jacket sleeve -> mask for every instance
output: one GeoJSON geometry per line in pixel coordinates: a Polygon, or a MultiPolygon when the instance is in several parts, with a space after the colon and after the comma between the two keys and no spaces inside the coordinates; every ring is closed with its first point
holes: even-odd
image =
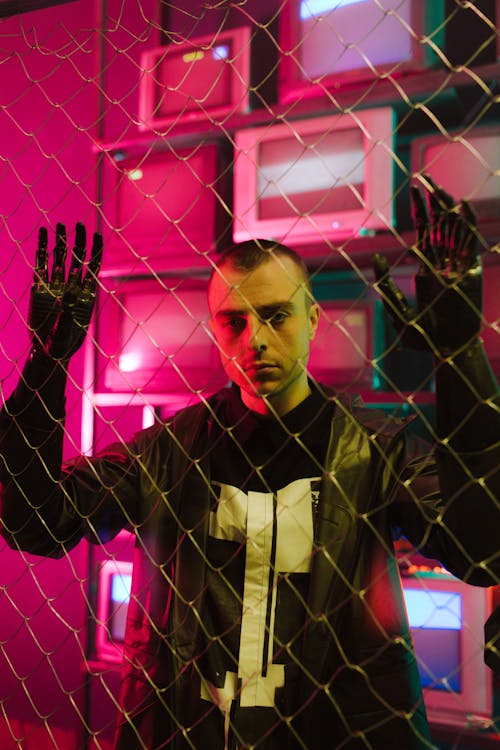
{"type": "Polygon", "coordinates": [[[425,451],[415,451],[408,443],[397,483],[397,495],[399,499],[398,522],[405,533],[427,554],[440,560],[449,570],[465,580],[480,585],[496,585],[500,579],[499,541],[500,537],[500,392],[480,338],[459,352],[436,363],[436,431],[433,455],[425,458],[425,451]]]}
{"type": "Polygon", "coordinates": [[[83,456],[62,467],[62,450],[64,426],[64,392],[65,376],[53,371],[53,363],[43,362],[28,363],[19,386],[0,412],[0,531],[11,547],[46,556],[59,557],[85,537],[91,541],[106,541],[137,518],[139,489],[144,467],[143,450],[136,442],[111,446],[102,455],[91,458],[83,456]]]}
{"type": "Polygon", "coordinates": [[[500,515],[499,505],[500,489],[500,444],[478,452],[458,453],[442,445],[434,448],[408,437],[396,447],[398,455],[386,472],[393,473],[392,481],[391,514],[399,533],[403,534],[424,554],[430,558],[437,559],[454,575],[472,584],[484,586],[497,585],[500,581],[499,527],[500,515]]]}

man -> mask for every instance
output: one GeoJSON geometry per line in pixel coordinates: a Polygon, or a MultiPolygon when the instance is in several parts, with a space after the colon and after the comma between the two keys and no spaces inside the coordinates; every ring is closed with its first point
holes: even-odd
{"type": "Polygon", "coordinates": [[[500,430],[498,391],[479,340],[481,275],[476,226],[467,204],[455,208],[449,196],[429,181],[430,220],[420,192],[414,189],[420,269],[417,279],[418,309],[411,309],[388,274],[384,259],[376,257],[378,284],[404,343],[432,349],[436,362],[438,446],[424,451],[412,441],[404,423],[365,409],[354,400],[330,392],[307,378],[307,358],[319,315],[304,264],[294,252],[276,242],[259,240],[232,247],[218,261],[208,285],[211,324],[225,370],[234,384],[203,403],[180,412],[168,423],[138,433],[128,446],[115,445],[94,458],[81,457],[61,469],[64,378],[69,357],[81,343],[90,318],[101,240],[95,237],[88,275],[81,281],[85,234],[80,225],[68,284],[61,284],[65,238],[60,226],[55,253],[56,283],[47,279],[47,236],[42,232],[30,318],[34,346],[19,387],[4,407],[1,424],[3,534],[12,546],[49,556],[62,555],[82,538],[105,541],[126,526],[135,530],[137,538],[116,743],[118,750],[182,748],[289,750],[432,748],[392,544],[393,531],[402,532],[427,554],[440,559],[453,573],[479,586],[499,582],[498,537],[500,430]]]}

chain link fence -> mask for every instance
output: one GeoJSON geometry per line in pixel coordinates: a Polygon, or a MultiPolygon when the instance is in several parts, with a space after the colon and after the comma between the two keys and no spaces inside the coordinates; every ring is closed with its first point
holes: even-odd
{"type": "MultiPolygon", "coordinates": [[[[267,237],[294,248],[310,269],[312,306],[321,312],[307,371],[319,394],[345,416],[354,393],[362,395],[372,436],[386,436],[390,414],[412,418],[417,437],[446,446],[454,436],[436,432],[436,361],[429,352],[405,348],[384,309],[372,266],[373,253],[386,255],[402,293],[415,304],[416,241],[409,186],[429,187],[428,176],[456,199],[467,198],[476,213],[483,272],[482,339],[494,373],[500,374],[499,304],[500,148],[498,2],[383,0],[110,1],[0,2],[0,225],[1,389],[4,403],[21,379],[35,399],[39,425],[8,406],[11,422],[24,441],[15,458],[2,456],[2,466],[29,509],[22,522],[4,514],[0,552],[0,746],[6,750],[111,748],[117,719],[125,728],[119,748],[387,748],[387,735],[400,747],[458,747],[464,737],[498,738],[498,626],[483,633],[484,622],[499,603],[495,562],[487,541],[466,548],[446,509],[429,517],[415,499],[424,468],[402,478],[420,511],[411,541],[392,514],[389,492],[367,511],[352,499],[370,493],[358,465],[365,443],[348,443],[333,470],[312,434],[328,429],[325,416],[278,420],[280,431],[254,446],[238,425],[244,414],[221,417],[210,396],[228,385],[206,303],[207,281],[223,251],[233,242],[267,237]],[[45,398],[46,381],[21,375],[31,348],[29,309],[40,227],[47,226],[50,263],[60,221],[66,226],[70,261],[77,221],[87,226],[87,262],[94,231],[103,234],[104,250],[93,318],[84,343],[68,365],[64,417],[60,391],[45,398]],[[333,549],[346,527],[335,515],[322,527],[321,480],[332,476],[349,523],[362,526],[371,569],[343,568],[333,549]],[[180,510],[159,475],[178,449],[178,486],[195,470],[194,495],[212,498],[198,518],[180,510]],[[202,456],[177,427],[162,428],[180,409],[206,403],[213,432],[202,456]],[[417,653],[411,693],[387,703],[395,652],[408,661],[417,653]],[[454,577],[428,541],[438,530],[443,549],[457,545],[466,561],[454,577]],[[118,692],[123,662],[128,681],[139,677],[134,700],[118,692]],[[176,448],[152,447],[138,436],[167,434],[176,448]],[[197,633],[202,645],[191,651],[182,640],[184,627],[197,633]],[[415,680],[423,685],[432,738],[420,722],[424,706],[415,680]],[[123,652],[128,602],[133,647],[123,652]],[[298,686],[292,697],[284,690],[284,672],[298,686]],[[60,477],[57,465],[59,449],[70,463],[60,477]],[[347,633],[362,632],[363,648],[352,645],[347,633]],[[321,595],[319,581],[330,580],[331,596],[321,595]],[[163,529],[165,506],[177,522],[163,529]],[[315,672],[323,657],[336,670],[315,672]],[[280,470],[270,460],[290,451],[280,470]],[[232,470],[219,471],[226,451],[232,470]],[[77,486],[85,485],[85,499],[79,506],[77,486]]],[[[485,527],[499,522],[494,463],[486,463],[468,484],[481,487],[485,527]]],[[[496,405],[478,393],[473,411],[496,405]]],[[[383,480],[388,482],[393,448],[387,447],[383,480]]],[[[462,488],[454,488],[449,504],[461,504],[462,488]]]]}

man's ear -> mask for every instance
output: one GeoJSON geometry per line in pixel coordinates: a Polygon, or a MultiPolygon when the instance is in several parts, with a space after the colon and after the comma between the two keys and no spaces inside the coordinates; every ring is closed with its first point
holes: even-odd
{"type": "Polygon", "coordinates": [[[313,340],[316,334],[318,326],[320,313],[320,307],[318,303],[312,303],[309,312],[309,340],[313,340]]]}

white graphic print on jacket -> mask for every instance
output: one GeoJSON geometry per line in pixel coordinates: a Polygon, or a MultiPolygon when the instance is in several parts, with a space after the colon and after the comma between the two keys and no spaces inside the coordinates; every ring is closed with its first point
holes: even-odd
{"type": "Polygon", "coordinates": [[[227,484],[215,483],[220,489],[220,496],[216,511],[210,513],[209,533],[213,538],[246,544],[245,569],[238,674],[226,671],[224,688],[218,688],[205,680],[202,684],[201,697],[216,704],[226,712],[238,693],[238,683],[240,679],[239,697],[241,707],[274,706],[275,689],[284,685],[284,664],[272,664],[276,603],[277,580],[281,573],[308,573],[310,569],[313,540],[313,502],[317,500],[319,477],[296,480],[277,492],[244,492],[227,484]]]}

